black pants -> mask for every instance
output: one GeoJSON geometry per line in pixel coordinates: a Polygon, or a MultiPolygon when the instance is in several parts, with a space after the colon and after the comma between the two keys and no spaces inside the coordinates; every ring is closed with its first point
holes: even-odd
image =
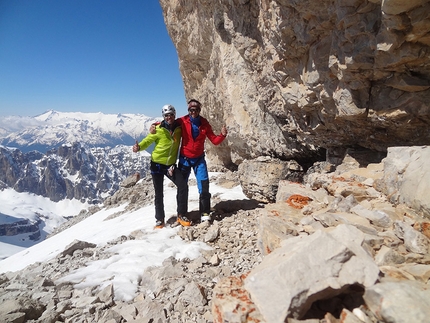
{"type": "Polygon", "coordinates": [[[173,173],[171,177],[168,173],[169,166],[163,165],[151,162],[151,173],[154,187],[155,195],[154,203],[155,205],[155,216],[156,220],[164,221],[165,217],[164,206],[164,176],[170,179],[177,187],[177,193],[176,197],[177,203],[177,213],[181,215],[187,215],[188,197],[188,185],[187,181],[180,170],[176,166],[173,173]]]}

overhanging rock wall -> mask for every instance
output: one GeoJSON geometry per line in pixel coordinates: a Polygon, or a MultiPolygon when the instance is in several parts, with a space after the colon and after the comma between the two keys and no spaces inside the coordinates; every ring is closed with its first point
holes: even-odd
{"type": "Polygon", "coordinates": [[[228,140],[220,146],[207,145],[209,159],[226,164],[240,164],[243,160],[265,155],[282,159],[308,157],[313,155],[321,148],[330,149],[343,146],[357,146],[385,152],[387,147],[405,145],[428,145],[430,141],[430,2],[426,0],[370,0],[313,0],[297,1],[293,0],[263,1],[229,0],[212,1],[206,0],[160,0],[167,28],[176,48],[187,98],[196,98],[203,103],[202,115],[211,120],[215,132],[219,132],[223,123],[229,128],[228,140]]]}

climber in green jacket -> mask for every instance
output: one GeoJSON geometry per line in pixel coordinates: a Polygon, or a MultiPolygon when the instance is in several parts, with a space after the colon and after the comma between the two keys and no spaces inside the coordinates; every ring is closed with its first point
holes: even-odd
{"type": "Polygon", "coordinates": [[[136,142],[133,148],[133,152],[147,149],[151,144],[155,142],[155,147],[151,155],[151,163],[150,167],[155,193],[155,213],[156,223],[155,228],[162,228],[165,224],[164,199],[164,176],[167,176],[177,187],[177,207],[178,217],[187,214],[188,188],[187,180],[183,176],[181,171],[176,167],[176,163],[178,156],[178,152],[181,141],[181,127],[179,123],[175,121],[176,117],[176,109],[171,105],[165,105],[162,109],[162,115],[164,119],[160,124],[156,126],[156,132],[153,134],[149,133],[140,143],[136,142]]]}

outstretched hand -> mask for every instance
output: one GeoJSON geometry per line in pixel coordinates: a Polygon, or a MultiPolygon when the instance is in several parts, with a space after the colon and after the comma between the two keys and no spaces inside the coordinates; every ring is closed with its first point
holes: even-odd
{"type": "Polygon", "coordinates": [[[152,124],[150,127],[149,131],[151,134],[155,134],[156,133],[156,129],[155,124],[152,124]]]}
{"type": "Polygon", "coordinates": [[[226,127],[224,124],[221,130],[221,134],[225,137],[226,137],[228,132],[226,127]]]}
{"type": "Polygon", "coordinates": [[[133,146],[133,152],[138,152],[140,149],[137,139],[135,143],[133,146]]]}

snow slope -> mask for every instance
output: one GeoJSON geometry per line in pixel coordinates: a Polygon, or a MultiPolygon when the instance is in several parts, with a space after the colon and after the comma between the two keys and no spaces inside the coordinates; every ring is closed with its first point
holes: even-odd
{"type": "MultiPolygon", "coordinates": [[[[125,213],[117,217],[108,218],[113,214],[124,209],[126,205],[122,205],[111,209],[103,209],[77,224],[31,247],[14,254],[0,262],[0,273],[10,271],[17,271],[33,263],[46,261],[55,257],[76,239],[93,243],[99,246],[105,246],[112,241],[137,230],[141,231],[141,239],[128,240],[121,244],[114,245],[107,250],[112,254],[108,259],[95,260],[62,278],[62,280],[73,282],[76,288],[82,288],[93,286],[103,287],[112,283],[114,286],[116,298],[127,301],[134,298],[139,279],[144,269],[150,266],[160,266],[165,258],[172,256],[178,259],[196,259],[200,254],[200,250],[210,247],[202,242],[194,241],[190,242],[184,241],[177,236],[178,227],[155,230],[153,228],[155,222],[153,205],[146,206],[136,211],[125,213]]],[[[228,189],[211,183],[210,190],[212,194],[217,194],[221,200],[247,199],[239,186],[228,189]]],[[[164,189],[165,195],[165,207],[166,215],[171,216],[175,215],[176,205],[176,189],[169,185],[170,181],[166,180],[164,189]]],[[[189,204],[189,210],[198,210],[198,193],[197,188],[194,184],[190,187],[189,204]]],[[[5,244],[0,246],[3,250],[5,244]]],[[[209,175],[215,176],[216,172],[209,175]]]]}

